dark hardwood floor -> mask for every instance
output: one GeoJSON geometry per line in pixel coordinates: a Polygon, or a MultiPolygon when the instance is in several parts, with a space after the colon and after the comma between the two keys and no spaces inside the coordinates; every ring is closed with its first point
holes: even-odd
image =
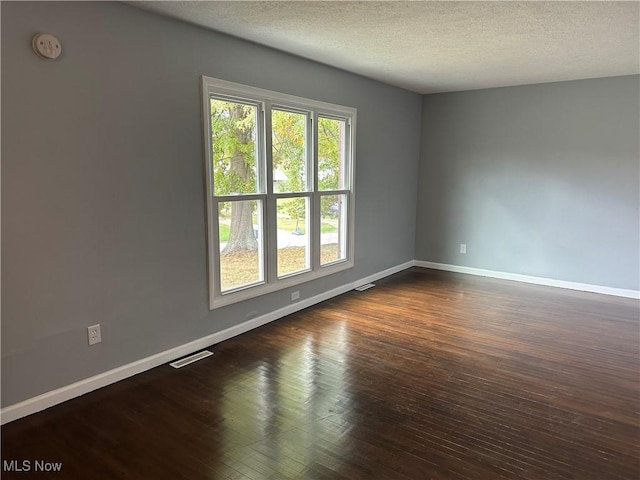
{"type": "Polygon", "coordinates": [[[640,473],[639,301],[416,268],[378,281],[376,288],[361,292],[351,292],[210,348],[215,355],[178,370],[166,365],[2,427],[2,461],[30,460],[30,473],[3,472],[2,478],[143,479],[583,479],[639,479],[640,473]],[[34,473],[35,461],[62,462],[60,473],[34,473]]]}

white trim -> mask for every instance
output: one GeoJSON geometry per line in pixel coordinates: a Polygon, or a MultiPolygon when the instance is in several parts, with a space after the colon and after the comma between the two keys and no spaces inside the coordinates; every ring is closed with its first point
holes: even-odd
{"type": "Polygon", "coordinates": [[[390,268],[282,308],[221,331],[179,346],[102,373],[1,409],[0,414],[0,424],[5,424],[26,416],[33,414],[66,401],[143,372],[206,348],[316,304],[347,292],[365,284],[370,283],[414,266],[521,282],[617,296],[629,298],[640,299],[639,291],[563,281],[531,276],[423,261],[414,260],[390,268]]]}
{"type": "Polygon", "coordinates": [[[511,273],[481,269],[469,267],[415,260],[414,265],[419,267],[482,276],[515,281],[533,284],[556,287],[602,294],[635,299],[640,299],[640,291],[574,282],[511,273]]]}
{"type": "Polygon", "coordinates": [[[205,93],[210,94],[226,96],[255,103],[257,97],[269,101],[278,108],[294,108],[300,111],[308,111],[310,108],[316,110],[322,114],[334,115],[340,118],[344,116],[350,116],[355,109],[351,107],[289,94],[248,85],[215,78],[203,75],[201,78],[201,84],[205,93]]]}
{"type": "Polygon", "coordinates": [[[415,265],[413,260],[396,266],[374,274],[370,275],[352,283],[350,289],[355,289],[355,288],[378,280],[394,274],[412,267],[415,265]]]}
{"type": "Polygon", "coordinates": [[[357,114],[356,108],[296,96],[205,76],[201,76],[203,142],[204,148],[204,164],[206,189],[209,306],[211,310],[317,279],[350,268],[354,266],[355,206],[355,129],[357,114]],[[348,243],[345,258],[329,265],[320,265],[320,231],[316,232],[307,246],[312,255],[309,268],[284,277],[277,276],[276,203],[279,198],[306,198],[312,207],[306,220],[320,226],[321,215],[318,206],[322,195],[346,195],[346,226],[341,233],[348,243]],[[211,133],[211,98],[218,98],[254,105],[263,112],[263,118],[256,124],[258,133],[256,141],[259,188],[256,193],[240,195],[216,195],[213,180],[211,133]],[[218,203],[244,200],[262,201],[262,215],[260,265],[263,275],[254,283],[222,292],[220,278],[219,222],[218,203]],[[273,193],[273,165],[271,139],[271,108],[305,113],[311,123],[307,127],[307,168],[312,163],[313,183],[307,192],[273,193]],[[317,155],[318,121],[320,117],[345,121],[345,180],[347,188],[320,191],[317,187],[317,155]]]}
{"type": "Polygon", "coordinates": [[[303,300],[213,334],[201,338],[185,344],[102,373],[6,407],[0,410],[0,424],[5,424],[18,419],[38,412],[61,403],[172,361],[246,332],[316,304],[347,292],[358,286],[375,281],[414,266],[414,262],[410,261],[385,270],[303,300]]]}
{"type": "Polygon", "coordinates": [[[354,266],[353,262],[344,260],[327,266],[322,266],[320,270],[314,271],[304,271],[300,273],[294,273],[289,276],[279,278],[277,282],[269,284],[265,283],[257,284],[257,287],[248,286],[239,290],[224,294],[212,300],[211,305],[216,308],[237,303],[246,300],[296,286],[330,275],[352,268],[354,266]]]}

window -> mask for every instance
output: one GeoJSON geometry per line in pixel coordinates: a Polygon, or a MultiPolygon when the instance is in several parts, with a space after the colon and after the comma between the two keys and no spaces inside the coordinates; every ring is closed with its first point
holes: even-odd
{"type": "Polygon", "coordinates": [[[356,109],[302,98],[206,77],[202,77],[208,232],[210,303],[212,309],[331,274],[353,266],[354,154],[356,109]]]}

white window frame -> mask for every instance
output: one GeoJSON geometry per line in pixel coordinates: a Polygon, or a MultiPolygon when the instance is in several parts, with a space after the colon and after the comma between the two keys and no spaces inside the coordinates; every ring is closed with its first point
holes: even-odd
{"type": "Polygon", "coordinates": [[[354,267],[355,148],[356,122],[357,109],[314,100],[213,78],[202,75],[201,82],[207,225],[209,296],[209,309],[214,309],[294,286],[354,267]],[[210,100],[213,96],[259,105],[258,146],[258,194],[215,196],[213,186],[210,100]],[[260,240],[263,244],[263,271],[264,281],[222,293],[220,287],[219,231],[217,206],[220,201],[253,200],[262,200],[263,233],[260,240]],[[311,125],[307,128],[309,155],[307,160],[311,165],[308,191],[292,193],[274,193],[271,139],[271,108],[286,109],[308,113],[311,125]],[[310,269],[277,278],[277,257],[276,198],[309,198],[310,206],[309,224],[310,242],[310,269]],[[344,188],[339,190],[318,190],[317,128],[318,116],[344,120],[348,131],[346,135],[344,188]],[[346,196],[346,218],[341,226],[346,236],[346,258],[324,265],[320,265],[321,231],[320,196],[341,194],[346,196]]]}

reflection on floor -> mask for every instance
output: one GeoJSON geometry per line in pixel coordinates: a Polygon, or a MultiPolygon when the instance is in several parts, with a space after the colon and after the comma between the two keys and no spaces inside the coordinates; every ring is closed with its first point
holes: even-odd
{"type": "Polygon", "coordinates": [[[178,370],[165,365],[2,427],[3,478],[108,479],[425,479],[634,479],[639,477],[639,301],[415,268],[376,282],[376,287],[362,292],[351,292],[210,348],[216,354],[178,370]],[[62,463],[62,471],[45,476],[35,470],[38,461],[62,463]],[[29,465],[29,472],[17,472],[17,466],[29,465]]]}

